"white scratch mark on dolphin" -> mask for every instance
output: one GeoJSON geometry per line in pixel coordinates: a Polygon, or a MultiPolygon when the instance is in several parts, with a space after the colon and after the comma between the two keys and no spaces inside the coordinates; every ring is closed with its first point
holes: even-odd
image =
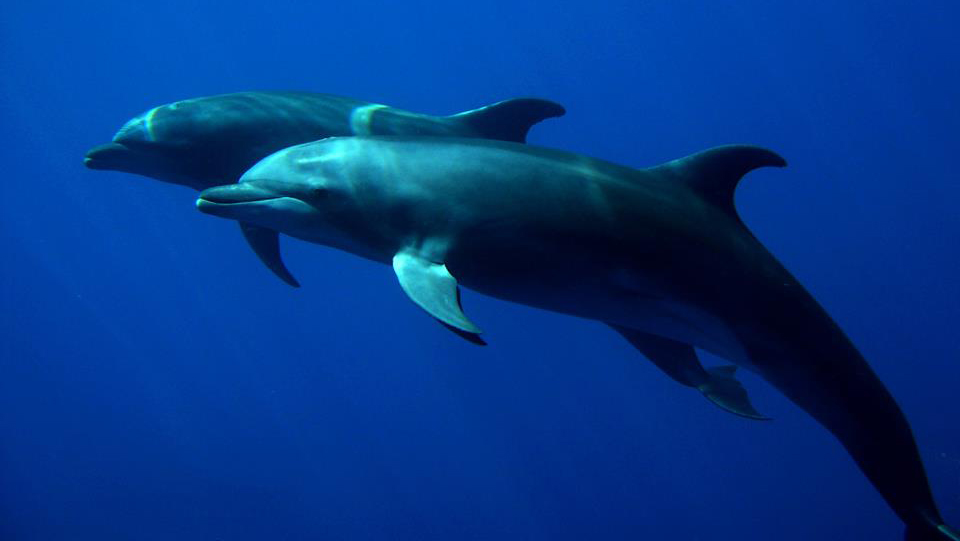
{"type": "Polygon", "coordinates": [[[295,159],[295,163],[300,166],[318,163],[323,163],[328,161],[340,159],[344,156],[344,152],[330,152],[321,155],[299,158],[295,159]]]}
{"type": "Polygon", "coordinates": [[[386,108],[386,105],[374,104],[370,104],[355,108],[350,113],[350,126],[354,135],[371,135],[371,123],[373,114],[376,110],[386,108]]]}

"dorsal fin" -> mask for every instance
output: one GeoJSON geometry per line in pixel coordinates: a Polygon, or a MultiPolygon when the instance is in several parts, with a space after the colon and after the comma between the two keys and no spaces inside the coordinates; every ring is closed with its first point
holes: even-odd
{"type": "Polygon", "coordinates": [[[768,166],[785,167],[788,163],[774,151],[759,147],[747,145],[727,145],[713,148],[662,164],[650,170],[657,174],[675,178],[685,183],[705,199],[736,216],[733,201],[734,192],[740,179],[749,172],[755,169],[768,166]]]}
{"type": "Polygon", "coordinates": [[[545,119],[565,115],[564,107],[552,101],[535,98],[516,98],[502,101],[487,106],[453,115],[448,118],[461,122],[477,132],[479,136],[484,138],[524,143],[530,127],[545,119]]]}

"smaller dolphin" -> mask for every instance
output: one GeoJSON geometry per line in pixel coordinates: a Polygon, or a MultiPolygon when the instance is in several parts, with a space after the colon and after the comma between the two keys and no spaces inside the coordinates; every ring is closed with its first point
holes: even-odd
{"type": "Polygon", "coordinates": [[[783,158],[767,149],[738,145],[714,148],[649,169],[637,170],[571,153],[499,141],[413,137],[352,137],[327,139],[282,150],[262,160],[243,175],[238,184],[204,190],[196,202],[200,212],[250,222],[392,266],[401,287],[414,303],[458,334],[478,343],[480,330],[461,309],[459,285],[501,299],[607,323],[678,380],[697,387],[703,383],[705,371],[696,362],[694,346],[710,351],[760,375],[835,435],[905,525],[907,541],[960,541],[957,531],[945,525],[935,504],[910,426],[893,397],[840,328],[801,285],[748,230],[736,214],[732,195],[741,177],[758,167],[787,165],[783,158]]]}
{"type": "MultiPolygon", "coordinates": [[[[533,125],[547,118],[562,116],[566,111],[558,103],[534,98],[517,98],[448,116],[424,115],[351,98],[317,93],[268,91],[235,93],[189,99],[155,107],[127,122],[109,143],[92,148],[87,152],[84,163],[90,169],[128,172],[200,190],[233,182],[260,159],[283,148],[332,136],[361,135],[409,135],[470,137],[522,142],[533,125]]],[[[241,229],[250,246],[265,265],[284,281],[294,287],[300,286],[281,260],[277,232],[241,222],[241,229]]]]}

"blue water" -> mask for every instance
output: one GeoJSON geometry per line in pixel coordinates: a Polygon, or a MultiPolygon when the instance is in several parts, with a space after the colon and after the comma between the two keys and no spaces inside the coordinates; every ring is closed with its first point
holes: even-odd
{"type": "Polygon", "coordinates": [[[742,375],[758,408],[776,419],[763,424],[734,417],[670,380],[604,326],[464,293],[464,305],[492,345],[478,349],[438,326],[406,299],[388,268],[324,248],[284,238],[287,263],[305,286],[294,291],[269,274],[247,249],[232,223],[196,212],[192,190],[130,175],[86,170],[81,160],[88,147],[105,142],[125,120],[150,107],[183,98],[252,89],[297,89],[341,94],[422,112],[448,114],[509,97],[532,95],[563,102],[569,114],[533,128],[529,140],[642,168],[725,142],[757,143],[782,153],[791,167],[750,173],[736,195],[744,221],[836,318],[889,387],[910,419],[944,518],[960,524],[960,332],[958,133],[960,129],[960,4],[953,2],[760,1],[712,2],[339,2],[35,2],[0,5],[0,482],[0,540],[479,539],[900,540],[903,527],[832,436],[756,376],[742,375]]]}

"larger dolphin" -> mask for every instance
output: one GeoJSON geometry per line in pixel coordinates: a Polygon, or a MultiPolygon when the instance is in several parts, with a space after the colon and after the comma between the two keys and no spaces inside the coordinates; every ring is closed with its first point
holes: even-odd
{"type": "Polygon", "coordinates": [[[733,192],[741,177],[757,167],[786,165],[782,158],[769,150],[748,146],[719,147],[645,170],[635,170],[570,153],[501,142],[473,140],[357,137],[334,138],[289,148],[265,158],[243,175],[239,184],[209,189],[199,194],[198,210],[220,217],[243,220],[391,265],[404,291],[419,307],[458,333],[474,340],[480,329],[461,310],[458,284],[506,300],[605,322],[625,336],[646,355],[681,371],[698,346],[758,373],[832,432],[905,524],[909,541],[960,540],[957,531],[945,525],[936,507],[911,430],[898,405],[836,323],[739,220],[733,204],[733,192]]]}
{"type": "MultiPolygon", "coordinates": [[[[86,153],[85,164],[92,169],[129,172],[199,190],[236,181],[244,172],[262,158],[285,147],[338,135],[415,135],[473,137],[523,142],[531,126],[547,118],[564,115],[563,107],[551,101],[532,98],[511,99],[450,116],[424,115],[351,98],[318,93],[275,92],[244,92],[189,99],[155,107],[127,122],[109,143],[92,148],[86,153]]],[[[276,232],[242,223],[243,234],[262,262],[284,281],[295,287],[299,285],[282,261],[276,232]]]]}

